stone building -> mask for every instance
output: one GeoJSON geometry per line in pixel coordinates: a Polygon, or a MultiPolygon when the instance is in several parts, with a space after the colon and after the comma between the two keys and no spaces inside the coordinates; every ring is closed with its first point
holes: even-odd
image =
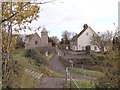
{"type": "Polygon", "coordinates": [[[38,47],[48,46],[49,45],[48,40],[48,32],[44,27],[41,32],[41,38],[36,32],[35,34],[31,34],[26,36],[25,45],[25,49],[31,48],[38,47]]]}

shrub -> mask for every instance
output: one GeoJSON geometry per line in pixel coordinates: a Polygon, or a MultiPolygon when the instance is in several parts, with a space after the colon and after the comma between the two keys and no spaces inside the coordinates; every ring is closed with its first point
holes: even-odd
{"type": "Polygon", "coordinates": [[[26,58],[27,57],[35,60],[37,65],[44,64],[48,64],[47,60],[36,50],[34,49],[27,49],[24,54],[26,58]]]}
{"type": "Polygon", "coordinates": [[[23,42],[22,38],[18,38],[15,46],[16,49],[20,48],[24,48],[25,46],[25,42],[23,42]]]}

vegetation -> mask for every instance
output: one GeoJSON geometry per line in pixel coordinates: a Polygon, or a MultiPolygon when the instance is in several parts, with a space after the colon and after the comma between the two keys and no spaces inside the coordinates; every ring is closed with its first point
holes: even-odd
{"type": "MultiPolygon", "coordinates": [[[[74,80],[76,84],[77,84],[79,88],[85,88],[83,89],[88,88],[95,88],[96,81],[95,83],[95,81],[85,80],[74,80]]],[[[69,86],[68,88],[70,88],[70,80],[66,85],[66,82],[64,86],[66,86],[64,87],[69,86]]],[[[72,81],[71,83],[71,87],[76,89],[76,87],[72,81]]]]}
{"type": "Polygon", "coordinates": [[[47,61],[37,50],[33,49],[28,49],[25,51],[25,55],[24,53],[25,57],[27,57],[33,59],[36,61],[36,65],[47,64],[49,63],[47,61]]]}
{"type": "Polygon", "coordinates": [[[119,43],[120,38],[117,35],[118,32],[117,31],[115,35],[110,34],[112,33],[107,32],[107,34],[101,36],[105,36],[103,37],[99,37],[99,39],[97,39],[93,42],[99,42],[96,44],[102,44],[101,48],[102,47],[104,46],[107,52],[105,54],[102,50],[103,54],[102,52],[103,55],[98,58],[98,56],[97,55],[93,55],[94,59],[93,61],[96,65],[96,66],[100,68],[103,73],[105,73],[104,76],[104,77],[98,79],[98,83],[99,82],[96,86],[96,87],[101,88],[117,88],[119,87],[119,83],[118,85],[120,77],[119,76],[119,72],[118,68],[119,66],[118,64],[119,60],[120,42],[119,43]],[[114,38],[113,40],[111,39],[114,38]],[[115,37],[112,37],[113,36],[115,37]],[[100,39],[102,40],[99,40],[100,39]]]}
{"type": "Polygon", "coordinates": [[[2,64],[3,68],[3,82],[2,86],[5,88],[9,86],[7,85],[10,84],[10,80],[9,80],[13,75],[14,77],[13,73],[14,74],[12,69],[14,69],[10,67],[14,65],[13,63],[14,63],[11,56],[12,55],[11,53],[16,43],[15,37],[14,39],[12,36],[13,32],[18,32],[23,29],[26,29],[26,24],[31,23],[31,22],[39,17],[38,14],[40,7],[34,4],[35,5],[32,5],[28,2],[3,2],[2,4],[1,2],[2,10],[2,19],[0,23],[1,24],[2,36],[2,54],[3,66],[2,64]],[[13,27],[14,25],[14,29],[13,27]]]}
{"type": "Polygon", "coordinates": [[[104,76],[105,75],[101,72],[90,70],[81,69],[79,68],[80,69],[76,68],[78,69],[74,68],[69,68],[69,71],[72,72],[85,75],[89,76],[93,76],[94,77],[99,78],[104,76]]]}
{"type": "Polygon", "coordinates": [[[56,78],[64,78],[66,76],[64,75],[59,73],[48,68],[44,66],[41,66],[40,69],[40,71],[49,76],[56,78]]]}
{"type": "Polygon", "coordinates": [[[40,82],[34,77],[32,77],[28,74],[23,71],[28,68],[29,69],[39,73],[44,73],[44,75],[46,75],[57,78],[61,77],[59,78],[64,78],[65,76],[61,74],[50,69],[49,69],[44,65],[43,64],[39,66],[37,65],[36,64],[36,60],[31,58],[25,57],[24,55],[26,51],[23,49],[15,49],[12,54],[14,55],[12,55],[14,62],[18,62],[14,65],[16,65],[15,69],[17,70],[15,71],[19,71],[18,75],[20,75],[16,77],[16,80],[14,76],[13,76],[11,81],[13,81],[13,82],[12,86],[8,86],[10,87],[8,88],[13,87],[30,88],[39,88],[39,86],[40,82]],[[20,67],[20,71],[19,69],[20,67]]]}
{"type": "Polygon", "coordinates": [[[16,41],[15,49],[16,47],[16,49],[20,48],[24,48],[25,46],[25,42],[23,42],[22,38],[18,37],[16,41]]]}

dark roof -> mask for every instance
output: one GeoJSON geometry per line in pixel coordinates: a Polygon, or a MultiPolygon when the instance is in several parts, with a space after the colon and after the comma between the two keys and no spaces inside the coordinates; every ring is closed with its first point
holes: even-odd
{"type": "Polygon", "coordinates": [[[40,36],[36,33],[32,34],[26,35],[26,38],[29,38],[29,42],[34,36],[38,35],[36,36],[40,36]]]}
{"type": "Polygon", "coordinates": [[[78,34],[73,37],[72,40],[72,41],[76,40],[79,36],[81,36],[89,27],[92,31],[94,30],[90,27],[87,26],[89,25],[85,24],[83,26],[83,30],[78,34]]]}
{"type": "Polygon", "coordinates": [[[72,39],[73,41],[77,39],[79,36],[83,34],[83,32],[87,29],[83,29],[79,34],[75,35],[72,39]]]}

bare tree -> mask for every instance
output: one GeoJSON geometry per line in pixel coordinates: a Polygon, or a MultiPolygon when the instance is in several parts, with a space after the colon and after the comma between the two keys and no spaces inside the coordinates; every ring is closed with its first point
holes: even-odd
{"type": "Polygon", "coordinates": [[[91,40],[91,44],[96,45],[101,51],[102,52],[106,51],[104,50],[108,51],[110,46],[111,46],[112,43],[113,33],[109,31],[107,31],[103,33],[100,33],[97,35],[92,36],[91,40]]]}

